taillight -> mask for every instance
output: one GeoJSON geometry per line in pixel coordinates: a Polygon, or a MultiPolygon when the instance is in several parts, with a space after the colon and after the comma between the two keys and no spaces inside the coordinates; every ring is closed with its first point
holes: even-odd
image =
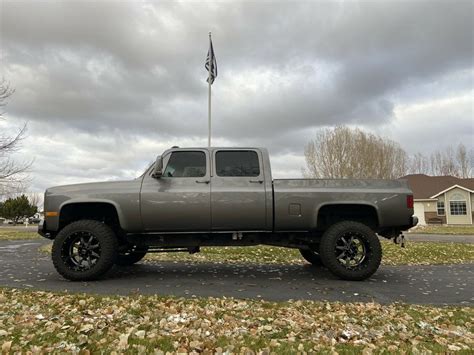
{"type": "Polygon", "coordinates": [[[414,202],[413,195],[408,195],[407,198],[407,208],[412,209],[414,208],[414,202]]]}

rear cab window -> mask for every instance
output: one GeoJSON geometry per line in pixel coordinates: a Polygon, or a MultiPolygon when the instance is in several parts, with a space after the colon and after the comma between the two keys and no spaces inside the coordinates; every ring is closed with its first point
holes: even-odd
{"type": "Polygon", "coordinates": [[[223,150],[221,151],[217,151],[215,157],[216,171],[216,175],[220,177],[256,177],[260,175],[260,167],[258,155],[256,151],[246,150],[237,150],[233,151],[229,150],[223,150]]]}

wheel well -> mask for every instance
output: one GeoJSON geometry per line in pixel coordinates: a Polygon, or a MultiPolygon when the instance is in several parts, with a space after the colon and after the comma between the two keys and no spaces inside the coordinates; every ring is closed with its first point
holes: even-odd
{"type": "Polygon", "coordinates": [[[365,224],[373,229],[377,228],[379,223],[376,209],[372,206],[359,204],[340,204],[336,205],[328,205],[321,207],[318,213],[317,224],[317,229],[324,230],[331,225],[340,221],[349,220],[360,222],[365,224]]]}
{"type": "Polygon", "coordinates": [[[112,204],[104,203],[75,203],[73,204],[69,204],[61,208],[59,220],[59,230],[60,230],[72,222],[84,219],[95,220],[103,222],[113,228],[114,230],[120,228],[120,224],[116,208],[112,204]]]}

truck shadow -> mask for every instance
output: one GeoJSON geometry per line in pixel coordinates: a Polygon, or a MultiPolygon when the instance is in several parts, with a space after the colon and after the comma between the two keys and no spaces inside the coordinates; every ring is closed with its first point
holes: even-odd
{"type": "Polygon", "coordinates": [[[326,297],[330,299],[335,287],[350,288],[352,283],[335,278],[327,269],[306,264],[298,265],[241,264],[201,263],[147,262],[128,267],[115,267],[100,281],[87,283],[87,292],[100,292],[114,290],[121,294],[155,294],[182,297],[220,297],[224,296],[229,297],[283,301],[291,299],[314,299],[317,294],[317,299],[326,297]]]}
{"type": "Polygon", "coordinates": [[[153,294],[182,297],[231,297],[249,299],[263,299],[273,301],[304,300],[358,302],[370,302],[389,303],[396,302],[442,304],[471,304],[474,300],[464,285],[472,278],[472,265],[416,266],[383,266],[370,278],[364,281],[347,281],[338,279],[323,267],[315,267],[308,264],[294,265],[242,264],[163,262],[150,263],[149,261],[130,267],[115,267],[103,280],[88,284],[90,292],[105,290],[109,293],[115,290],[122,294],[153,294]],[[453,294],[452,289],[457,289],[458,293],[453,294]]]}
{"type": "Polygon", "coordinates": [[[293,265],[243,264],[163,262],[147,262],[128,267],[115,267],[100,281],[87,284],[93,288],[114,288],[119,287],[122,293],[128,289],[130,293],[156,294],[191,297],[220,297],[225,296],[229,297],[276,300],[303,299],[351,299],[356,295],[358,300],[369,301],[373,298],[362,290],[364,285],[377,283],[377,278],[385,277],[385,272],[380,272],[375,278],[360,282],[351,282],[338,279],[323,267],[317,267],[307,264],[293,265]],[[360,287],[361,291],[350,291],[360,287]]]}
{"type": "Polygon", "coordinates": [[[171,280],[194,280],[197,278],[204,280],[223,279],[234,280],[246,280],[250,282],[252,279],[281,281],[304,280],[312,281],[321,280],[335,280],[342,281],[333,276],[324,266],[315,266],[308,264],[288,264],[290,265],[280,264],[276,265],[266,264],[209,263],[197,262],[152,262],[149,261],[126,267],[116,266],[110,271],[106,277],[108,279],[126,279],[129,277],[140,277],[156,279],[157,278],[162,281],[171,280]]]}

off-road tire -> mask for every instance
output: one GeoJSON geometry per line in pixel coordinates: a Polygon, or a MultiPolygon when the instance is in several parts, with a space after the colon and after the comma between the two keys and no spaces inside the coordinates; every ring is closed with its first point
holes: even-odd
{"type": "Polygon", "coordinates": [[[307,249],[299,249],[300,252],[303,258],[310,263],[315,266],[321,266],[322,264],[321,258],[319,254],[315,251],[307,249]]]}
{"type": "Polygon", "coordinates": [[[376,272],[381,262],[382,254],[382,250],[380,242],[374,231],[369,227],[363,223],[352,221],[344,221],[335,224],[328,228],[322,237],[319,250],[322,263],[335,275],[344,280],[357,281],[366,279],[376,272]],[[336,244],[341,237],[349,233],[356,233],[359,238],[363,241],[365,248],[365,257],[362,263],[353,269],[349,269],[344,266],[338,261],[336,252],[336,244]]]}
{"type": "Polygon", "coordinates": [[[120,253],[117,257],[115,264],[121,266],[130,266],[138,262],[144,258],[147,253],[146,251],[140,251],[138,252],[132,252],[120,253]]]}
{"type": "Polygon", "coordinates": [[[96,280],[105,274],[115,263],[118,253],[118,241],[114,232],[109,226],[101,222],[93,220],[80,220],[71,223],[63,228],[58,234],[53,242],[52,253],[52,259],[55,269],[65,278],[72,281],[85,281],[96,280]],[[98,241],[100,245],[100,256],[96,264],[87,270],[75,270],[70,267],[65,259],[68,238],[73,234],[80,232],[87,232],[93,235],[98,241]]]}

